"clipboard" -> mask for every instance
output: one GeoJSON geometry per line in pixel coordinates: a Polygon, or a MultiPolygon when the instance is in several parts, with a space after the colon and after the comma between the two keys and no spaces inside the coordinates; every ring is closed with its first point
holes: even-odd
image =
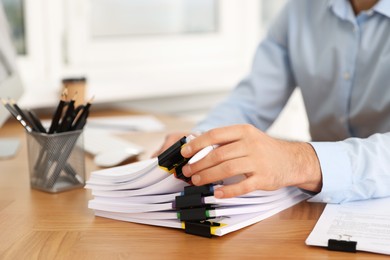
{"type": "Polygon", "coordinates": [[[325,208],[314,228],[306,240],[306,245],[324,247],[331,251],[354,252],[363,251],[381,254],[390,255],[390,207],[387,206],[390,204],[390,197],[386,198],[374,199],[338,204],[328,204],[325,208]]]}

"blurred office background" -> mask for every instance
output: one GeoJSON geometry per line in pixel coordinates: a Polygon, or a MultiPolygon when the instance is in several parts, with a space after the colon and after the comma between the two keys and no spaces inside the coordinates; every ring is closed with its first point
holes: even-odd
{"type": "MultiPolygon", "coordinates": [[[[114,104],[120,106],[176,115],[198,120],[219,101],[248,73],[256,47],[266,31],[267,26],[287,0],[24,0],[2,0],[11,27],[19,57],[19,68],[27,91],[23,101],[24,105],[33,108],[46,108],[54,106],[58,100],[62,78],[70,76],[86,76],[88,80],[88,96],[95,95],[95,102],[99,104],[114,104]]],[[[273,134],[295,139],[308,139],[306,116],[298,90],[293,96],[288,108],[271,130],[273,134]]]]}

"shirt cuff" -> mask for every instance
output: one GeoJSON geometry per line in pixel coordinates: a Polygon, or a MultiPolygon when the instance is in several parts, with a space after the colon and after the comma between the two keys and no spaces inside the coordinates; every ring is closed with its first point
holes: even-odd
{"type": "Polygon", "coordinates": [[[310,142],[316,152],[317,156],[319,160],[322,174],[322,190],[307,201],[313,202],[336,203],[342,202],[345,198],[345,194],[346,192],[352,184],[352,170],[349,158],[346,151],[343,148],[341,143],[337,142],[310,142]]]}

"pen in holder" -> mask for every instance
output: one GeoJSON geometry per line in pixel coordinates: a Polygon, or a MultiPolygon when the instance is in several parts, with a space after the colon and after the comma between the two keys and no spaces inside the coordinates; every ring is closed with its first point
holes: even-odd
{"type": "Polygon", "coordinates": [[[85,164],[83,144],[83,134],[82,130],[50,134],[35,132],[26,132],[27,136],[29,167],[31,188],[53,193],[59,192],[80,187],[84,187],[85,183],[85,164]]]}

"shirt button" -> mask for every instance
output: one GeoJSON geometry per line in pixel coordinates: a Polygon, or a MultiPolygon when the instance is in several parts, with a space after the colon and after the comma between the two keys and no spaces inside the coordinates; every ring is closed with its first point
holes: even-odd
{"type": "Polygon", "coordinates": [[[345,80],[349,80],[350,78],[350,73],[346,72],[345,72],[343,76],[345,80]]]}

